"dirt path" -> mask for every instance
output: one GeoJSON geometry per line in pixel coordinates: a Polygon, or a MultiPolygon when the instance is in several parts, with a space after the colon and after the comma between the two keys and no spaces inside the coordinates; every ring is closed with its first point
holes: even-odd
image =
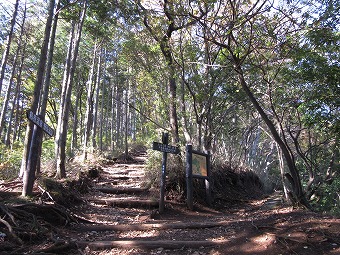
{"type": "Polygon", "coordinates": [[[164,214],[158,214],[158,192],[147,190],[143,187],[145,153],[139,153],[134,156],[135,161],[131,163],[118,162],[113,165],[104,166],[93,191],[83,198],[89,202],[77,208],[77,213],[92,223],[78,224],[71,232],[69,228],[63,237],[77,242],[81,251],[85,254],[177,254],[205,255],[230,254],[340,254],[340,220],[305,211],[293,210],[289,207],[282,206],[281,201],[274,196],[265,200],[250,202],[232,206],[226,204],[225,208],[216,210],[199,205],[195,205],[195,211],[189,211],[184,204],[173,203],[167,200],[164,214]]]}
{"type": "Polygon", "coordinates": [[[11,254],[89,254],[105,255],[109,254],[122,255],[152,254],[209,255],[235,254],[240,255],[261,254],[299,254],[303,255],[340,254],[340,219],[283,206],[279,196],[275,194],[267,199],[232,204],[228,203],[218,203],[218,209],[209,208],[196,203],[193,211],[188,210],[185,204],[166,201],[165,212],[158,214],[158,207],[159,191],[144,188],[144,171],[146,156],[145,151],[136,151],[132,156],[133,160],[125,161],[119,160],[110,164],[102,164],[99,173],[94,168],[91,184],[92,188],[88,192],[81,195],[84,202],[70,207],[72,214],[78,221],[65,226],[55,226],[47,239],[26,247],[21,247],[20,252],[11,254]]]}

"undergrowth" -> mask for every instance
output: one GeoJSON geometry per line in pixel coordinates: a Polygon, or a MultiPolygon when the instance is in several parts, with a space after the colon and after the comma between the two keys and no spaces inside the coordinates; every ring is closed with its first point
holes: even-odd
{"type": "MultiPolygon", "coordinates": [[[[221,201],[227,202],[238,201],[243,201],[262,197],[264,193],[263,189],[263,185],[258,176],[253,172],[249,170],[240,168],[236,169],[231,169],[228,165],[219,162],[212,165],[210,180],[212,191],[213,200],[215,200],[215,204],[217,204],[221,201]]],[[[167,165],[166,194],[166,198],[183,202],[185,200],[186,192],[185,161],[184,157],[168,154],[167,165]]],[[[146,178],[149,187],[159,188],[160,184],[161,172],[162,154],[149,149],[146,173],[146,178]]],[[[204,204],[206,195],[204,179],[193,179],[193,195],[195,201],[204,204]]]]}

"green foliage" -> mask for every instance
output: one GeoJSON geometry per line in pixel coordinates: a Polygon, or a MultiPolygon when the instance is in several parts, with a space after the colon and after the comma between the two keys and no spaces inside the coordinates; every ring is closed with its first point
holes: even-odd
{"type": "MultiPolygon", "coordinates": [[[[180,197],[184,194],[185,184],[185,168],[182,160],[178,155],[168,154],[166,168],[167,166],[166,173],[167,171],[166,190],[167,194],[175,195],[176,197],[180,197]]],[[[146,176],[146,185],[152,187],[159,188],[162,169],[162,153],[158,151],[148,150],[148,157],[145,178],[146,176]]]]}
{"type": "Polygon", "coordinates": [[[13,179],[17,177],[19,173],[21,163],[22,155],[22,147],[18,144],[13,144],[13,150],[1,143],[0,144],[0,179],[7,180],[13,179]]]}
{"type": "Polygon", "coordinates": [[[145,175],[146,179],[146,185],[150,187],[159,187],[159,185],[161,174],[161,169],[162,155],[163,154],[156,151],[150,149],[150,150],[147,151],[148,155],[148,157],[145,175]]]}
{"type": "Polygon", "coordinates": [[[42,155],[42,161],[53,159],[55,155],[54,152],[54,139],[45,139],[47,140],[43,140],[42,145],[42,152],[41,157],[42,155]]]}
{"type": "Polygon", "coordinates": [[[340,193],[339,189],[340,185],[340,176],[338,176],[334,178],[334,179],[330,184],[326,184],[322,186],[315,196],[314,196],[312,201],[314,205],[315,208],[319,211],[332,214],[333,215],[340,216],[340,193]]]}

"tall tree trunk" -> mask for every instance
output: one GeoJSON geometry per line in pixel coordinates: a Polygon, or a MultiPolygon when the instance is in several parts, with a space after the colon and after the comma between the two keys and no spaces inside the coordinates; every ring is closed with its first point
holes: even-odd
{"type": "Polygon", "coordinates": [[[284,161],[282,153],[282,151],[278,145],[276,142],[276,144],[277,152],[278,156],[280,172],[281,181],[283,186],[283,189],[286,201],[288,202],[292,202],[289,200],[289,196],[287,187],[285,181],[285,176],[284,161]]]}
{"type": "MultiPolygon", "coordinates": [[[[204,42],[204,52],[205,63],[207,63],[207,65],[205,65],[204,75],[205,79],[204,80],[206,91],[207,91],[208,103],[206,103],[202,112],[205,112],[205,114],[201,113],[201,120],[203,123],[203,116],[205,116],[205,121],[204,144],[204,148],[207,152],[212,150],[212,139],[213,141],[212,126],[213,126],[211,113],[212,101],[212,94],[211,89],[213,81],[212,82],[211,75],[211,67],[213,64],[211,57],[212,58],[209,48],[210,48],[209,41],[205,37],[204,42]]],[[[204,29],[204,34],[208,33],[207,32],[205,28],[204,29]]]]}
{"type": "MultiPolygon", "coordinates": [[[[107,146],[111,143],[110,136],[111,138],[111,123],[113,122],[112,115],[112,111],[110,107],[111,100],[110,101],[111,97],[108,95],[112,95],[112,88],[110,82],[110,78],[107,85],[106,84],[107,89],[107,93],[105,107],[105,118],[104,116],[105,122],[105,128],[104,126],[105,134],[104,145],[106,149],[111,147],[107,146]]],[[[114,106],[112,105],[111,105],[112,108],[114,106]]]]}
{"type": "MultiPolygon", "coordinates": [[[[10,26],[10,30],[8,34],[7,40],[6,47],[3,54],[0,69],[0,94],[2,90],[3,81],[5,77],[5,72],[8,58],[10,50],[13,34],[16,21],[17,14],[18,12],[19,0],[16,0],[14,11],[12,17],[10,26]]],[[[26,10],[25,13],[24,15],[26,15],[26,10]]]]}
{"type": "Polygon", "coordinates": [[[136,103],[136,97],[135,88],[133,85],[134,83],[135,85],[135,81],[133,78],[133,82],[132,86],[130,86],[130,93],[131,93],[129,105],[133,106],[131,107],[129,107],[130,119],[130,128],[131,138],[134,143],[136,140],[136,127],[137,123],[136,110],[135,111],[136,107],[135,101],[136,103]]]}
{"type": "MultiPolygon", "coordinates": [[[[101,84],[101,89],[102,93],[101,96],[100,115],[100,120],[99,139],[99,148],[101,152],[103,149],[103,128],[104,124],[106,127],[107,122],[104,123],[104,110],[105,94],[106,85],[105,87],[106,81],[106,77],[105,79],[106,73],[106,60],[105,62],[106,56],[106,50],[104,47],[103,55],[104,63],[103,80],[101,84]]],[[[107,105],[106,108],[107,110],[107,105]]],[[[105,129],[106,131],[106,128],[105,129]]]]}
{"type": "Polygon", "coordinates": [[[301,182],[299,174],[295,164],[295,160],[289,149],[277,131],[273,122],[269,118],[249,88],[244,76],[242,68],[241,68],[239,60],[234,56],[235,60],[235,70],[238,75],[239,81],[242,87],[249,99],[252,103],[271,133],[274,139],[282,151],[284,157],[288,168],[290,173],[287,173],[286,176],[292,187],[293,197],[291,199],[294,204],[301,204],[305,206],[309,207],[308,202],[303,191],[301,182]]]}
{"type": "Polygon", "coordinates": [[[162,42],[161,40],[160,46],[167,63],[169,74],[169,95],[170,93],[169,112],[170,125],[172,136],[172,143],[178,143],[179,141],[178,121],[177,112],[177,87],[175,75],[176,75],[175,71],[176,69],[173,60],[172,54],[170,48],[169,42],[170,38],[172,32],[171,32],[169,37],[167,36],[163,37],[162,42]]]}
{"type": "MultiPolygon", "coordinates": [[[[48,55],[46,67],[46,71],[43,90],[41,94],[41,98],[39,106],[40,107],[39,111],[39,115],[40,115],[42,120],[45,121],[46,110],[47,106],[51,76],[54,49],[56,32],[58,20],[60,4],[60,0],[58,0],[58,1],[55,8],[55,14],[53,20],[50,37],[48,49],[48,55]]],[[[42,147],[43,131],[40,129],[38,129],[36,134],[38,142],[37,142],[39,147],[38,150],[37,160],[36,173],[40,173],[40,169],[41,163],[40,161],[41,157],[42,147]]]]}
{"type": "MultiPolygon", "coordinates": [[[[15,122],[13,131],[12,144],[12,146],[15,141],[19,141],[21,132],[20,133],[22,126],[21,124],[23,108],[20,104],[20,96],[21,92],[20,91],[21,83],[21,78],[18,78],[18,82],[19,86],[18,91],[18,95],[16,103],[16,111],[15,122]]],[[[19,77],[21,77],[21,70],[20,73],[19,77]]],[[[22,178],[22,175],[21,176],[22,178]]]]}
{"type": "MultiPolygon", "coordinates": [[[[20,125],[18,125],[20,109],[20,89],[22,81],[22,72],[24,63],[26,48],[27,43],[25,42],[23,46],[21,48],[21,56],[20,63],[18,71],[17,78],[15,93],[13,103],[13,109],[12,113],[16,112],[15,117],[15,123],[13,131],[12,145],[15,142],[20,125]]],[[[5,141],[6,145],[10,145],[10,135],[11,131],[10,127],[7,131],[6,137],[5,141]]],[[[24,15],[24,19],[26,17],[25,13],[24,15]]],[[[24,14],[25,12],[26,14],[26,8],[25,10],[24,14]]]]}
{"type": "Polygon", "coordinates": [[[101,73],[102,55],[101,50],[100,48],[99,53],[97,67],[97,74],[94,92],[93,112],[92,132],[92,148],[94,148],[94,150],[97,146],[97,127],[98,119],[97,121],[98,116],[99,100],[100,89],[101,81],[101,73]]]}
{"type": "Polygon", "coordinates": [[[121,124],[122,114],[121,103],[120,98],[122,98],[122,92],[120,88],[119,87],[118,80],[117,78],[116,91],[116,106],[115,111],[116,111],[115,115],[116,119],[115,136],[116,147],[121,148],[121,124]]]}
{"type": "Polygon", "coordinates": [[[116,115],[117,101],[115,101],[116,97],[117,90],[116,87],[115,82],[111,83],[111,79],[110,81],[111,93],[111,122],[110,139],[111,139],[110,144],[111,151],[113,152],[115,148],[115,134],[117,133],[115,127],[115,120],[117,117],[116,115]]]}
{"type": "MultiPolygon", "coordinates": [[[[2,109],[0,115],[0,138],[1,136],[5,122],[5,116],[7,113],[7,109],[11,94],[13,80],[16,73],[17,62],[18,56],[20,52],[22,44],[24,31],[24,26],[26,18],[26,6],[25,6],[22,23],[21,25],[21,29],[18,41],[18,44],[14,58],[13,63],[12,69],[7,89],[4,100],[3,99],[2,109]]],[[[6,55],[9,54],[6,48],[3,58],[4,64],[4,68],[6,67],[7,57],[6,55]],[[5,61],[4,59],[5,57],[6,59],[5,61]]],[[[2,81],[5,77],[0,77],[1,81],[0,82],[0,94],[1,92],[1,87],[2,81]]],[[[14,23],[15,21],[16,14],[13,14],[14,23]]],[[[12,35],[9,35],[9,39],[7,40],[11,41],[11,39],[12,35]]],[[[18,87],[18,80],[17,78],[16,87],[17,89],[18,87]]],[[[10,33],[13,33],[13,27],[12,27],[10,33]]],[[[17,7],[16,5],[16,10],[13,12],[17,12],[17,7]]],[[[9,43],[8,48],[10,48],[10,44],[9,43]]],[[[14,24],[11,24],[11,26],[14,26],[14,24]]],[[[0,76],[3,76],[2,72],[0,76]]],[[[13,107],[12,110],[14,108],[14,104],[13,103],[13,107]]],[[[18,0],[16,4],[17,5],[18,4],[18,0]]],[[[23,56],[24,54],[25,50],[24,52],[23,50],[23,56]]],[[[21,69],[19,71],[21,74],[21,69]]],[[[8,128],[10,129],[10,124],[8,128]]],[[[23,45],[26,46],[26,43],[23,45]]],[[[23,58],[20,59],[23,60],[23,58]]]]}
{"type": "Polygon", "coordinates": [[[75,37],[74,42],[71,52],[69,69],[66,71],[67,77],[66,82],[63,86],[64,93],[62,93],[62,101],[60,108],[58,119],[58,123],[56,135],[56,151],[57,165],[56,178],[62,178],[66,177],[66,169],[65,169],[66,151],[67,131],[68,125],[69,113],[71,102],[71,96],[73,80],[74,75],[76,66],[76,62],[78,54],[83,25],[87,8],[87,1],[84,1],[79,20],[77,28],[77,33],[75,37]]]}
{"type": "Polygon", "coordinates": [[[2,137],[2,132],[4,128],[5,124],[5,120],[7,112],[8,104],[9,104],[12,90],[13,82],[15,74],[16,74],[17,60],[20,49],[20,43],[19,41],[18,47],[15,54],[13,62],[13,65],[10,77],[9,82],[6,93],[4,98],[0,115],[0,137],[2,137]]]}
{"type": "Polygon", "coordinates": [[[85,123],[83,147],[83,160],[85,161],[87,158],[87,147],[90,135],[90,130],[92,125],[93,117],[93,92],[94,94],[93,88],[93,84],[94,72],[96,60],[97,48],[97,44],[95,44],[93,49],[92,62],[90,72],[88,76],[87,85],[87,100],[86,104],[85,123]]]}
{"type": "Polygon", "coordinates": [[[10,139],[10,135],[12,131],[12,126],[16,105],[17,100],[19,92],[19,83],[17,82],[12,103],[13,101],[12,105],[13,105],[10,111],[9,117],[8,124],[5,136],[4,137],[4,144],[9,147],[11,143],[10,139]]]}
{"type": "Polygon", "coordinates": [[[178,119],[177,112],[177,102],[176,104],[177,98],[177,94],[176,90],[177,86],[176,84],[176,80],[174,76],[175,75],[174,66],[170,67],[170,78],[169,82],[170,100],[170,107],[169,111],[170,117],[170,124],[172,135],[172,143],[178,143],[179,141],[178,119]]]}
{"type": "MultiPolygon", "coordinates": [[[[37,113],[44,77],[47,58],[47,55],[52,23],[53,17],[53,13],[55,4],[55,0],[50,0],[48,10],[48,17],[46,22],[44,35],[44,39],[40,55],[40,57],[36,80],[33,95],[31,107],[32,112],[37,113]]],[[[22,196],[32,195],[33,186],[35,179],[35,174],[38,158],[39,143],[39,139],[38,128],[40,132],[41,130],[37,126],[30,122],[28,126],[29,131],[26,133],[32,134],[30,139],[29,148],[27,148],[28,154],[26,165],[23,178],[23,187],[22,196]]]]}
{"type": "Polygon", "coordinates": [[[138,4],[145,12],[143,23],[156,41],[159,45],[163,55],[165,59],[166,64],[168,68],[169,80],[168,87],[169,85],[169,115],[170,125],[172,136],[172,143],[178,143],[179,141],[178,119],[177,112],[177,95],[176,91],[177,87],[176,82],[176,66],[173,59],[170,42],[172,33],[184,27],[185,26],[189,26],[190,22],[184,26],[183,24],[177,27],[175,26],[175,22],[172,10],[174,7],[174,3],[171,1],[164,1],[163,9],[166,19],[168,25],[165,31],[159,35],[157,31],[150,26],[146,10],[145,9],[142,4],[138,4]]]}
{"type": "Polygon", "coordinates": [[[82,95],[83,89],[81,85],[80,87],[80,82],[78,77],[77,88],[76,86],[77,95],[74,108],[73,122],[72,135],[71,149],[71,153],[72,155],[75,149],[78,145],[78,137],[77,133],[78,123],[79,122],[78,117],[78,112],[80,112],[80,110],[78,109],[81,104],[79,103],[82,95]]]}
{"type": "MultiPolygon", "coordinates": [[[[125,159],[128,159],[128,137],[129,129],[128,131],[129,117],[129,106],[128,108],[129,100],[129,90],[128,87],[125,91],[125,110],[124,108],[125,115],[124,132],[125,140],[124,138],[125,152],[125,159]]],[[[126,86],[129,87],[129,86],[130,85],[126,86]]],[[[128,82],[129,84],[129,81],[128,82]]]]}
{"type": "Polygon", "coordinates": [[[189,130],[188,119],[188,117],[186,113],[187,112],[186,108],[185,97],[185,84],[183,80],[181,83],[181,90],[180,94],[181,104],[181,110],[182,114],[181,121],[183,129],[184,135],[186,142],[186,144],[191,144],[192,140],[189,130]]]}
{"type": "Polygon", "coordinates": [[[67,85],[70,74],[71,65],[73,50],[73,46],[75,39],[75,23],[76,22],[72,21],[71,26],[69,37],[69,41],[67,54],[64,69],[62,87],[60,103],[56,132],[55,145],[55,156],[57,160],[59,158],[59,154],[61,138],[61,131],[62,121],[64,117],[64,112],[66,105],[66,94],[68,89],[67,85]]]}

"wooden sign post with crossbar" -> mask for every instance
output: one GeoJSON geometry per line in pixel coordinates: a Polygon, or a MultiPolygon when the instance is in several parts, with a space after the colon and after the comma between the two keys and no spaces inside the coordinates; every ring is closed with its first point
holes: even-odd
{"type": "Polygon", "coordinates": [[[174,146],[168,145],[168,140],[169,138],[168,133],[162,133],[162,143],[153,142],[153,150],[155,150],[163,152],[162,163],[162,171],[160,183],[160,194],[159,209],[159,213],[163,213],[164,211],[164,199],[165,195],[166,175],[166,171],[167,153],[178,154],[179,152],[179,148],[174,146]]]}

